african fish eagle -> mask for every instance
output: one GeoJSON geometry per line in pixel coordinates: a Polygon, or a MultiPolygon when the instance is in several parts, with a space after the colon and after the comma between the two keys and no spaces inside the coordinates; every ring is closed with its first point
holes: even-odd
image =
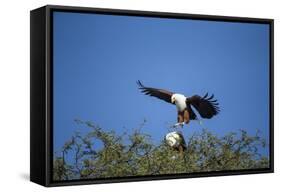
{"type": "Polygon", "coordinates": [[[175,93],[162,89],[155,88],[149,87],[145,87],[138,79],[137,83],[141,92],[145,94],[146,95],[152,96],[160,99],[172,104],[175,104],[178,112],[177,119],[178,123],[173,126],[179,126],[183,127],[184,124],[188,124],[190,120],[196,120],[197,118],[196,114],[195,113],[192,108],[193,107],[197,110],[201,117],[204,118],[209,119],[216,115],[220,112],[219,105],[217,101],[218,100],[214,100],[214,95],[208,96],[207,92],[203,97],[196,95],[195,95],[191,97],[187,97],[183,94],[175,93]]]}
{"type": "Polygon", "coordinates": [[[181,153],[186,150],[186,143],[182,133],[175,131],[173,132],[171,132],[166,135],[164,139],[167,145],[173,149],[179,151],[181,153]]]}

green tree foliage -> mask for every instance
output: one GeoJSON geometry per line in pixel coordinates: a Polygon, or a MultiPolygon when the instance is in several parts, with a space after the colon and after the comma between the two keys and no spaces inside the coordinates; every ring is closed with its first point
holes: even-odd
{"type": "Polygon", "coordinates": [[[55,153],[53,161],[53,180],[87,179],[132,176],[172,174],[201,172],[250,169],[259,168],[269,168],[269,158],[259,154],[258,149],[261,147],[266,147],[264,140],[260,138],[258,133],[253,136],[249,136],[246,131],[242,130],[238,133],[230,133],[222,137],[219,137],[213,134],[206,129],[187,138],[186,139],[187,149],[181,154],[167,146],[164,141],[157,145],[153,144],[151,136],[143,133],[138,128],[131,135],[118,135],[113,131],[105,131],[100,127],[90,122],[84,122],[77,120],[78,124],[87,126],[91,128],[88,134],[82,135],[76,132],[73,137],[65,143],[61,150],[55,153]]]}

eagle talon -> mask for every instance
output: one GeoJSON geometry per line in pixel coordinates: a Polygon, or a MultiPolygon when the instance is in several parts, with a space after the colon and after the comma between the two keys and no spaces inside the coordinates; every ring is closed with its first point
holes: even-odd
{"type": "Polygon", "coordinates": [[[179,123],[177,123],[172,126],[173,128],[177,128],[178,127],[183,128],[183,127],[185,123],[183,122],[179,123]]]}

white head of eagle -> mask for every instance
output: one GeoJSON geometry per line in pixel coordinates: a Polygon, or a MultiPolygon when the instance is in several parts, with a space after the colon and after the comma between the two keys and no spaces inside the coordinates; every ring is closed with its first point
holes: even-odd
{"type": "Polygon", "coordinates": [[[172,95],[171,98],[171,103],[176,105],[176,106],[178,110],[179,111],[184,111],[185,108],[186,110],[186,100],[187,96],[186,98],[185,96],[181,94],[176,93],[172,95]]]}
{"type": "Polygon", "coordinates": [[[208,92],[202,97],[198,95],[194,95],[190,97],[186,97],[185,95],[168,91],[164,89],[155,88],[149,87],[144,86],[140,81],[137,81],[138,86],[142,93],[146,95],[152,96],[172,104],[176,105],[178,114],[177,119],[178,123],[183,123],[188,124],[190,120],[194,120],[198,119],[192,108],[193,107],[197,110],[201,117],[204,118],[209,119],[218,114],[220,111],[218,102],[214,99],[214,95],[208,96],[208,92]]]}

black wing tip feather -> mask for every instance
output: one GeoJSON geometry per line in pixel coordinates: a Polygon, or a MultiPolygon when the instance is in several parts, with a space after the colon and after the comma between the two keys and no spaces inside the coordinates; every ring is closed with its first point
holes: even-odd
{"type": "Polygon", "coordinates": [[[140,89],[146,88],[145,87],[140,80],[137,80],[137,85],[139,86],[139,90],[140,89]]]}
{"type": "Polygon", "coordinates": [[[140,80],[139,80],[136,82],[139,87],[140,90],[142,90],[140,91],[146,95],[150,95],[151,96],[152,95],[150,91],[150,88],[146,87],[142,84],[140,80]]]}
{"type": "Polygon", "coordinates": [[[214,99],[214,94],[212,94],[212,95],[208,97],[208,91],[203,97],[202,99],[206,100],[211,103],[213,107],[215,110],[215,114],[213,115],[217,115],[220,111],[219,104],[217,99],[214,99]]]}
{"type": "Polygon", "coordinates": [[[139,80],[136,82],[137,84],[140,88],[143,87],[144,87],[140,80],[139,80]]]}

